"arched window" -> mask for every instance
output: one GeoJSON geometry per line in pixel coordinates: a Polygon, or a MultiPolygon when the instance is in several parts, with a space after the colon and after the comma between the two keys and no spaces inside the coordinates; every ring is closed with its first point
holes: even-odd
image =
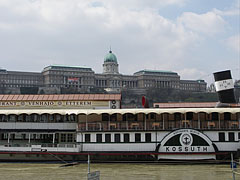
{"type": "Polygon", "coordinates": [[[224,115],[224,120],[231,120],[231,113],[227,112],[225,112],[224,115]]]}
{"type": "Polygon", "coordinates": [[[56,122],[63,122],[63,119],[61,115],[60,114],[56,114],[55,119],[56,117],[56,122]]]}
{"type": "Polygon", "coordinates": [[[193,112],[187,112],[186,115],[186,119],[189,120],[193,120],[193,112]]]}
{"type": "Polygon", "coordinates": [[[42,114],[41,117],[40,122],[48,122],[48,114],[42,114]]]}
{"type": "Polygon", "coordinates": [[[174,120],[176,121],[180,121],[181,119],[181,113],[174,113],[174,120]]]}
{"type": "Polygon", "coordinates": [[[30,116],[31,122],[39,122],[39,115],[37,114],[31,114],[30,116]]]}
{"type": "Polygon", "coordinates": [[[212,120],[215,121],[219,120],[219,114],[217,112],[213,112],[212,115],[212,120]]]}
{"type": "Polygon", "coordinates": [[[16,115],[15,114],[11,114],[9,115],[8,116],[9,121],[8,119],[8,121],[11,122],[16,122],[16,115]]]}

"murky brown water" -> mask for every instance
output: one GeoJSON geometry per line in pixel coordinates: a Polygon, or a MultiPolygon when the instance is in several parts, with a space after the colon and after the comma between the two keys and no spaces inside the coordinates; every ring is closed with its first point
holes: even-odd
{"type": "MultiPolygon", "coordinates": [[[[97,171],[97,170],[101,172],[100,179],[103,180],[232,180],[232,175],[231,170],[229,165],[173,165],[151,164],[91,164],[91,171],[97,171]]],[[[76,180],[87,179],[87,164],[81,164],[76,166],[70,167],[65,167],[59,168],[60,164],[41,164],[19,163],[0,163],[0,180],[76,180]]],[[[236,175],[236,180],[239,179],[240,180],[240,175],[236,175]]],[[[238,166],[238,173],[240,169],[238,166]]]]}

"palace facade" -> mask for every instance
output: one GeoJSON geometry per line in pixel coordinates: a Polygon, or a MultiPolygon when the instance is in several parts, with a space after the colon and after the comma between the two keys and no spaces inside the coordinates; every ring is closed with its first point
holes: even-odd
{"type": "Polygon", "coordinates": [[[8,71],[5,69],[0,69],[0,89],[19,89],[23,87],[38,87],[45,90],[49,93],[59,91],[59,93],[61,89],[75,89],[79,91],[87,91],[91,92],[91,89],[102,89],[109,92],[119,92],[123,89],[128,90],[138,91],[142,91],[146,90],[150,88],[166,88],[189,91],[196,92],[205,92],[207,84],[204,80],[181,80],[179,75],[175,72],[168,71],[152,70],[141,70],[136,72],[132,75],[124,75],[119,72],[119,67],[117,57],[110,51],[104,58],[103,69],[103,73],[95,73],[92,69],[88,67],[74,66],[52,65],[45,67],[42,72],[30,72],[8,71]]]}

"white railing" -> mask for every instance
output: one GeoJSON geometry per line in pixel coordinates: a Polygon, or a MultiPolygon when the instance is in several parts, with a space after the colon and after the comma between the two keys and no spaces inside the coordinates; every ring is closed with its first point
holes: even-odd
{"type": "Polygon", "coordinates": [[[76,144],[3,144],[5,145],[0,145],[0,151],[17,151],[15,152],[24,151],[29,151],[27,152],[34,151],[43,151],[43,152],[47,151],[54,152],[54,151],[59,152],[78,152],[76,144]]]}
{"type": "Polygon", "coordinates": [[[76,127],[77,123],[40,123],[22,122],[0,122],[1,129],[56,129],[67,130],[71,130],[76,129],[76,127]]]}

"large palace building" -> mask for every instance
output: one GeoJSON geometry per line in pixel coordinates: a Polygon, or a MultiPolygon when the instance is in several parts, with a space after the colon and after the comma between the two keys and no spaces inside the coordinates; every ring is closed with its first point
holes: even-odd
{"type": "Polygon", "coordinates": [[[91,68],[76,66],[51,65],[44,68],[42,72],[30,72],[8,71],[4,69],[0,69],[0,89],[7,91],[8,89],[17,91],[17,90],[24,87],[37,87],[46,92],[43,93],[54,93],[61,92],[61,89],[73,89],[84,92],[91,92],[92,89],[100,89],[111,92],[119,92],[123,89],[139,91],[143,91],[152,88],[168,88],[173,89],[190,91],[197,92],[202,92],[206,91],[207,83],[203,80],[180,80],[180,76],[176,72],[155,70],[141,70],[136,72],[132,75],[124,75],[119,73],[119,69],[118,65],[117,58],[110,49],[108,54],[104,58],[103,69],[103,73],[99,74],[94,72],[91,68]]]}

